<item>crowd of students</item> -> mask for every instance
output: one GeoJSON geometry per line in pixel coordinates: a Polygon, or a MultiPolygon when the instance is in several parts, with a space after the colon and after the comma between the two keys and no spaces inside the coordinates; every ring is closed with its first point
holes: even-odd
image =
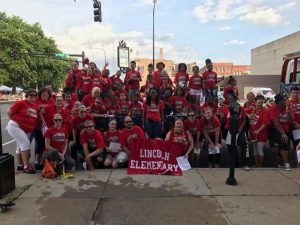
{"type": "MultiPolygon", "coordinates": [[[[198,66],[194,66],[192,75],[188,74],[186,64],[180,63],[173,81],[167,73],[163,62],[156,63],[156,71],[151,63],[148,67],[148,75],[144,86],[140,86],[142,79],[141,74],[136,69],[136,63],[132,60],[130,71],[126,73],[124,81],[120,78],[122,74],[119,70],[115,75],[111,76],[106,64],[101,72],[93,61],[86,67],[80,69],[77,60],[68,71],[64,89],[62,95],[54,95],[50,87],[43,87],[38,90],[30,89],[26,92],[25,99],[14,103],[7,113],[10,119],[7,126],[7,131],[17,143],[18,169],[28,173],[33,173],[37,170],[43,168],[43,162],[49,152],[56,152],[60,161],[64,163],[66,170],[81,169],[84,164],[87,169],[116,167],[125,167],[130,153],[130,143],[137,138],[157,138],[177,143],[184,146],[182,154],[188,158],[193,166],[197,166],[199,162],[199,152],[201,148],[209,152],[209,163],[218,167],[221,154],[221,139],[226,140],[230,124],[230,105],[239,100],[236,80],[230,76],[224,90],[224,100],[220,101],[217,94],[217,83],[221,80],[213,70],[213,62],[208,58],[205,62],[207,70],[201,75],[198,66]],[[31,154],[31,142],[35,139],[35,165],[30,165],[29,161],[31,154]]],[[[281,94],[275,95],[275,103],[267,104],[263,96],[255,96],[251,91],[247,96],[247,101],[241,109],[240,116],[239,133],[236,144],[240,147],[244,159],[249,154],[248,145],[253,144],[256,167],[262,166],[265,145],[267,141],[278,144],[281,159],[285,170],[290,170],[288,155],[291,139],[296,150],[299,140],[291,135],[292,131],[300,128],[300,112],[299,87],[293,87],[289,101],[281,94]]],[[[247,160],[242,160],[241,165],[248,169],[247,160]]],[[[234,145],[228,144],[229,154],[233,149],[234,145]]]]}

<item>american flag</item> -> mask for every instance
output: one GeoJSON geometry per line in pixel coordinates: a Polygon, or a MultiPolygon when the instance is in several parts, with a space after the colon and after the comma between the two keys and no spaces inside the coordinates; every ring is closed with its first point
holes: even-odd
{"type": "Polygon", "coordinates": [[[142,67],[138,66],[137,71],[141,73],[141,75],[144,71],[142,67]]]}

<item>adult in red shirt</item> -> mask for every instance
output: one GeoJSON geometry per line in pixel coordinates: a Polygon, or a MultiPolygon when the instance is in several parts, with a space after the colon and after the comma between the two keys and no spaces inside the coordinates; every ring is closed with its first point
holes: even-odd
{"type": "Polygon", "coordinates": [[[36,122],[38,116],[37,111],[37,107],[34,103],[37,98],[37,92],[33,89],[29,89],[25,96],[25,100],[18,101],[11,106],[7,114],[10,120],[7,125],[7,130],[10,136],[16,141],[17,147],[16,152],[19,164],[18,166],[18,170],[23,169],[25,173],[35,173],[34,168],[29,164],[30,154],[30,146],[29,135],[32,131],[36,122]]]}
{"type": "Polygon", "coordinates": [[[108,129],[108,120],[109,118],[107,116],[107,108],[103,102],[101,98],[97,98],[93,104],[89,107],[89,111],[94,118],[95,122],[95,128],[101,131],[102,132],[108,129]]]}
{"type": "Polygon", "coordinates": [[[144,110],[144,123],[146,132],[149,138],[153,139],[155,138],[159,138],[161,135],[163,129],[164,123],[164,114],[163,112],[164,106],[163,102],[159,99],[158,91],[155,87],[151,87],[153,88],[150,88],[149,92],[143,106],[144,110]]]}
{"type": "Polygon", "coordinates": [[[187,71],[187,65],[184,63],[179,63],[178,68],[178,74],[177,72],[175,76],[174,83],[175,83],[177,87],[179,87],[183,88],[184,92],[187,88],[187,87],[189,79],[189,74],[185,71],[187,71]]]}
{"type": "Polygon", "coordinates": [[[181,154],[182,156],[189,157],[189,155],[193,149],[194,147],[194,142],[192,136],[189,131],[185,131],[183,121],[179,119],[178,119],[175,121],[174,128],[170,130],[167,134],[165,139],[166,141],[170,141],[172,142],[180,145],[183,146],[183,150],[181,154]]]}
{"type": "MultiPolygon", "coordinates": [[[[237,145],[240,147],[242,156],[242,161],[241,163],[246,171],[250,170],[250,168],[248,164],[247,157],[248,145],[245,132],[246,114],[243,107],[241,107],[240,112],[239,128],[237,140],[237,145]]],[[[227,136],[231,135],[229,131],[230,123],[230,116],[231,118],[230,111],[230,106],[237,103],[237,96],[235,96],[233,92],[230,92],[227,96],[228,104],[230,105],[225,105],[220,111],[220,118],[223,123],[224,121],[224,128],[222,134],[224,140],[226,140],[227,136]]],[[[228,144],[228,149],[230,155],[234,149],[234,144],[228,144]]],[[[236,160],[236,165],[238,168],[241,164],[237,161],[236,160]]]]}
{"type": "Polygon", "coordinates": [[[67,110],[71,111],[74,105],[75,101],[76,101],[78,100],[74,100],[73,101],[71,92],[67,91],[64,91],[62,95],[64,101],[63,108],[65,110],[67,110]]]}
{"type": "Polygon", "coordinates": [[[81,77],[82,81],[81,81],[82,83],[81,88],[79,92],[79,100],[81,101],[84,97],[90,93],[92,82],[92,78],[90,73],[88,73],[88,68],[84,67],[86,68],[82,68],[82,75],[81,77]]]}
{"type": "Polygon", "coordinates": [[[94,128],[94,122],[91,120],[86,120],[84,124],[84,126],[85,130],[80,134],[80,144],[82,145],[85,162],[86,162],[89,169],[90,170],[94,170],[97,165],[96,161],[101,162],[103,162],[104,158],[103,150],[105,146],[103,138],[102,133],[94,128]]]}
{"type": "Polygon", "coordinates": [[[265,99],[263,96],[257,96],[255,99],[256,103],[255,108],[250,111],[249,110],[247,114],[249,119],[249,135],[252,142],[255,159],[256,165],[255,163],[255,167],[261,167],[262,165],[264,153],[263,150],[264,147],[268,138],[268,127],[270,123],[270,117],[269,113],[263,106],[265,99]]]}
{"type": "Polygon", "coordinates": [[[221,141],[220,134],[220,129],[221,125],[219,120],[215,115],[214,117],[213,112],[210,107],[206,107],[203,111],[204,111],[204,116],[201,118],[200,123],[200,128],[202,131],[204,135],[206,142],[206,146],[207,146],[209,150],[208,149],[209,156],[208,154],[209,160],[209,167],[214,167],[214,166],[218,168],[219,166],[221,151],[220,153],[221,144],[220,139],[221,141]],[[216,149],[219,149],[219,152],[216,151],[216,149]],[[214,158],[214,163],[213,161],[214,158]]]}
{"type": "Polygon", "coordinates": [[[83,129],[84,129],[84,125],[85,121],[90,120],[94,121],[93,116],[88,113],[87,112],[87,108],[83,105],[82,105],[78,107],[78,113],[72,119],[72,135],[73,139],[70,143],[70,145],[72,149],[72,156],[73,158],[77,158],[77,152],[78,148],[79,150],[81,149],[80,142],[80,134],[83,129]]]}
{"type": "Polygon", "coordinates": [[[120,136],[120,132],[117,128],[117,121],[113,119],[109,123],[109,129],[106,131],[104,133],[105,147],[106,145],[105,149],[107,153],[104,161],[104,165],[105,167],[109,167],[112,166],[112,168],[118,168],[119,166],[119,164],[117,158],[118,154],[121,150],[121,146],[120,145],[120,149],[116,150],[113,151],[113,150],[109,148],[111,143],[115,143],[119,144],[120,136]]]}
{"type": "Polygon", "coordinates": [[[92,90],[91,94],[87,95],[83,98],[82,103],[87,107],[89,107],[94,103],[95,99],[99,98],[101,93],[101,89],[98,87],[94,87],[92,90]]]}
{"type": "Polygon", "coordinates": [[[92,79],[91,88],[92,89],[95,87],[97,87],[102,90],[101,75],[100,70],[97,68],[96,68],[92,70],[92,76],[91,74],[92,79]]]}
{"type": "MultiPolygon", "coordinates": [[[[292,87],[290,93],[290,98],[287,103],[287,111],[290,111],[292,115],[294,120],[293,120],[294,122],[291,127],[291,130],[300,129],[300,92],[300,88],[298,87],[292,87]]],[[[293,144],[295,148],[299,143],[300,140],[293,137],[293,135],[290,135],[292,140],[293,140],[293,144]]]]}
{"type": "Polygon", "coordinates": [[[271,126],[269,129],[269,139],[279,145],[280,153],[282,159],[284,163],[284,165],[283,169],[287,171],[291,170],[290,165],[288,161],[289,141],[288,132],[289,132],[290,124],[294,123],[293,122],[293,119],[292,112],[288,112],[286,108],[286,99],[283,95],[279,94],[278,93],[275,97],[275,104],[269,107],[271,126]]]}
{"type": "Polygon", "coordinates": [[[62,127],[63,119],[63,118],[61,114],[54,114],[53,119],[54,125],[52,126],[48,129],[47,130],[45,134],[45,145],[46,149],[44,154],[47,154],[48,149],[49,150],[54,150],[58,151],[58,153],[60,160],[64,161],[64,163],[66,170],[71,170],[74,166],[75,168],[75,160],[70,157],[67,153],[68,145],[68,133],[66,129],[62,127]]]}
{"type": "Polygon", "coordinates": [[[42,115],[46,112],[43,110],[47,107],[55,105],[54,104],[54,100],[51,95],[51,91],[45,87],[43,87],[39,89],[38,93],[38,97],[35,103],[37,105],[38,109],[38,118],[36,122],[35,127],[32,133],[30,139],[34,138],[35,142],[35,165],[34,165],[36,170],[42,170],[43,166],[43,163],[42,154],[45,148],[45,140],[43,135],[42,128],[44,124],[42,119],[42,115]]]}
{"type": "Polygon", "coordinates": [[[123,85],[123,82],[120,77],[121,77],[122,73],[120,70],[118,70],[115,75],[111,77],[112,83],[112,88],[115,92],[118,88],[118,85],[121,85],[119,84],[123,85]]]}
{"type": "Polygon", "coordinates": [[[110,69],[104,69],[101,75],[101,79],[102,91],[102,96],[103,98],[107,96],[108,92],[112,87],[112,82],[111,78],[109,78],[110,71],[108,70],[110,69]]]}
{"type": "Polygon", "coordinates": [[[120,143],[124,152],[128,155],[130,154],[130,143],[135,139],[144,139],[145,137],[145,135],[143,131],[140,127],[136,126],[133,125],[133,122],[131,117],[130,116],[126,116],[124,120],[124,124],[125,128],[121,131],[120,136],[120,143]]]}
{"type": "Polygon", "coordinates": [[[135,61],[131,61],[131,71],[127,72],[125,79],[125,84],[127,85],[129,92],[129,100],[131,100],[131,96],[134,94],[139,94],[140,84],[140,83],[142,80],[140,72],[135,70],[136,66],[136,62],[135,61]]]}

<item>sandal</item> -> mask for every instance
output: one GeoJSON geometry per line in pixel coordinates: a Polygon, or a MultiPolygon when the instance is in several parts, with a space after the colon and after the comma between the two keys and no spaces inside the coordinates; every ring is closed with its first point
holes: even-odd
{"type": "Polygon", "coordinates": [[[36,172],[32,166],[33,165],[29,165],[26,169],[24,166],[24,173],[33,174],[37,173],[36,172]]]}

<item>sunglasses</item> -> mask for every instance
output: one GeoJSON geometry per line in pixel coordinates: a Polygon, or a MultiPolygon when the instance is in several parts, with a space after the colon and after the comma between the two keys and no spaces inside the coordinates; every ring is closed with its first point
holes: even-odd
{"type": "Polygon", "coordinates": [[[61,119],[54,119],[55,122],[61,122],[63,120],[61,119]]]}
{"type": "Polygon", "coordinates": [[[95,126],[92,125],[90,126],[85,126],[85,128],[93,128],[95,126]]]}
{"type": "Polygon", "coordinates": [[[37,94],[32,93],[30,94],[28,95],[32,97],[37,97],[37,94]]]}
{"type": "Polygon", "coordinates": [[[80,111],[80,113],[86,113],[88,111],[80,111]]]}
{"type": "Polygon", "coordinates": [[[187,115],[190,117],[195,116],[194,114],[189,114],[191,115],[187,115]]]}
{"type": "Polygon", "coordinates": [[[124,121],[124,123],[129,124],[127,123],[132,123],[134,121],[124,121]]]}

